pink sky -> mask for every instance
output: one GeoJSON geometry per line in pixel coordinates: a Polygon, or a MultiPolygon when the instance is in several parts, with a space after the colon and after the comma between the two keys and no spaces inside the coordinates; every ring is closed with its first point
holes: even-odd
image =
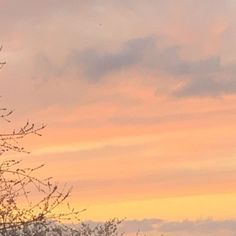
{"type": "MultiPolygon", "coordinates": [[[[15,109],[14,118],[18,126],[28,119],[48,125],[42,138],[31,138],[25,141],[25,145],[31,152],[31,156],[21,157],[31,165],[46,163],[43,175],[53,175],[57,181],[65,181],[74,186],[72,200],[74,205],[81,208],[88,207],[88,211],[84,214],[84,219],[101,220],[116,216],[139,220],[146,218],[159,219],[181,225],[183,232],[186,225],[186,232],[194,231],[192,235],[205,235],[206,231],[198,231],[199,224],[210,230],[213,235],[232,235],[233,230],[227,221],[236,218],[234,210],[236,193],[236,80],[235,76],[236,68],[236,18],[235,14],[236,4],[233,0],[198,1],[188,0],[149,0],[105,1],[55,0],[42,1],[30,0],[0,0],[0,9],[1,43],[4,47],[0,57],[8,63],[1,72],[0,84],[1,88],[2,104],[15,109]],[[212,217],[214,222],[198,222],[212,217]],[[196,227],[181,221],[189,219],[196,227]]],[[[179,231],[172,224],[169,234],[179,231]]]]}

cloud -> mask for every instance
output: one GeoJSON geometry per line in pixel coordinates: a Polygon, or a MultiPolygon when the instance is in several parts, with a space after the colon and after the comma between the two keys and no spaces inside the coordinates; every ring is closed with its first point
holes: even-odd
{"type": "MultiPolygon", "coordinates": [[[[167,221],[159,219],[153,219],[133,220],[125,220],[119,228],[121,232],[130,233],[134,233],[138,232],[149,233],[154,232],[158,233],[162,233],[170,235],[174,235],[178,233],[182,233],[187,235],[191,234],[198,235],[220,235],[220,232],[226,232],[230,235],[235,232],[236,228],[236,220],[218,220],[209,219],[192,221],[188,220],[178,221],[167,221]]],[[[103,222],[88,221],[87,223],[94,225],[98,224],[103,222]]]]}
{"type": "Polygon", "coordinates": [[[84,50],[78,49],[72,49],[64,56],[64,59],[59,62],[45,53],[36,53],[34,59],[34,78],[39,78],[45,80],[56,78],[70,78],[70,72],[78,72],[77,78],[94,82],[98,82],[105,78],[108,80],[115,74],[123,73],[131,71],[140,71],[144,80],[147,73],[152,73],[156,78],[156,84],[167,84],[166,91],[162,91],[164,94],[176,97],[189,97],[196,96],[200,97],[209,96],[216,96],[236,93],[236,80],[235,76],[236,68],[236,64],[222,64],[222,56],[216,55],[194,60],[183,56],[182,53],[184,46],[171,46],[167,47],[162,46],[158,37],[150,36],[139,37],[123,42],[118,49],[109,51],[90,47],[84,50]]]}
{"type": "Polygon", "coordinates": [[[228,65],[222,65],[220,55],[211,56],[201,59],[195,60],[184,58],[181,54],[182,48],[180,46],[164,47],[159,47],[157,38],[150,36],[151,37],[138,38],[124,42],[120,49],[112,52],[101,51],[94,49],[88,49],[81,52],[75,50],[68,56],[65,68],[80,68],[83,72],[85,77],[90,80],[97,81],[102,78],[123,71],[133,69],[137,69],[141,71],[147,71],[171,76],[172,80],[169,81],[170,86],[181,82],[182,86],[172,91],[172,95],[180,97],[195,96],[209,96],[234,93],[236,92],[236,80],[234,75],[236,68],[236,64],[228,65]]]}
{"type": "Polygon", "coordinates": [[[120,50],[113,52],[105,52],[99,51],[95,49],[89,49],[82,52],[77,51],[73,51],[68,58],[66,66],[73,67],[82,65],[84,73],[86,77],[91,78],[95,80],[99,79],[113,72],[122,71],[120,70],[128,69],[133,66],[137,65],[141,65],[145,55],[145,52],[153,49],[155,44],[154,38],[150,37],[145,37],[143,38],[138,38],[129,41],[125,43],[122,46],[120,50]]]}
{"type": "Polygon", "coordinates": [[[216,96],[224,94],[234,94],[236,91],[236,82],[233,78],[228,81],[217,81],[210,77],[203,77],[205,76],[201,77],[195,78],[186,83],[182,88],[174,92],[174,95],[178,97],[200,96],[216,96]]]}
{"type": "Polygon", "coordinates": [[[193,232],[214,232],[216,233],[217,231],[224,230],[228,231],[235,232],[236,228],[236,221],[234,220],[224,220],[220,221],[212,220],[203,220],[193,221],[186,220],[182,221],[165,222],[158,227],[158,230],[162,232],[193,232]]]}
{"type": "Polygon", "coordinates": [[[201,60],[194,61],[183,59],[180,54],[181,48],[176,46],[164,48],[158,47],[157,43],[158,39],[152,36],[147,36],[147,37],[131,39],[124,43],[119,50],[111,52],[99,51],[96,49],[88,49],[82,52],[74,50],[69,55],[66,66],[70,67],[82,65],[83,63],[85,75],[89,77],[98,78],[105,76],[113,72],[119,72],[120,70],[127,69],[134,66],[138,66],[145,69],[154,70],[173,75],[200,75],[206,73],[210,73],[218,71],[220,68],[220,57],[211,57],[201,60]]]}

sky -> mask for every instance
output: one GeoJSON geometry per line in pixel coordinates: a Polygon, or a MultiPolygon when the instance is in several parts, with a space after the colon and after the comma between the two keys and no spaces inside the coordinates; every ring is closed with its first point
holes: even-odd
{"type": "Polygon", "coordinates": [[[0,43],[3,47],[0,58],[8,63],[1,69],[0,82],[1,105],[14,109],[13,119],[14,125],[19,126],[29,119],[39,125],[43,123],[48,124],[41,137],[29,137],[22,143],[32,154],[20,156],[29,165],[47,164],[41,171],[44,176],[52,176],[60,183],[66,182],[73,186],[72,203],[78,208],[88,208],[81,218],[87,220],[102,221],[112,217],[128,218],[123,228],[129,232],[136,232],[137,228],[149,235],[160,233],[167,235],[235,235],[236,219],[235,207],[236,191],[236,57],[236,0],[207,0],[203,1],[185,0],[92,0],[83,1],[79,0],[0,0],[0,43]]]}

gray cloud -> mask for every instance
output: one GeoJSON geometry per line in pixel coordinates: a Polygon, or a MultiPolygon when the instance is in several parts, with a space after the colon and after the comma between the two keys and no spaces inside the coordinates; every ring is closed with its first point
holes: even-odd
{"type": "MultiPolygon", "coordinates": [[[[170,235],[179,233],[183,233],[184,235],[188,235],[191,233],[195,235],[218,235],[219,232],[225,232],[229,233],[223,235],[230,235],[236,231],[236,220],[224,220],[220,221],[209,219],[192,221],[188,220],[178,221],[167,221],[159,219],[144,219],[142,220],[125,220],[120,227],[121,232],[131,233],[140,232],[146,233],[151,232],[162,233],[170,235]]],[[[88,221],[88,223],[93,226],[103,222],[88,221]]]]}
{"type": "Polygon", "coordinates": [[[170,75],[173,79],[169,81],[170,86],[180,82],[182,82],[182,86],[176,90],[172,91],[172,95],[180,97],[187,96],[211,96],[234,93],[236,92],[236,79],[234,76],[236,68],[236,65],[222,65],[220,56],[214,56],[199,60],[189,60],[181,56],[181,47],[169,47],[165,48],[157,46],[155,37],[147,37],[143,38],[139,38],[126,42],[119,50],[112,52],[99,51],[95,49],[89,49],[82,52],[74,50],[67,58],[67,63],[63,66],[66,68],[81,68],[86,78],[96,81],[106,76],[133,68],[143,71],[150,71],[154,73],[158,73],[170,75]]]}
{"type": "Polygon", "coordinates": [[[235,232],[236,230],[236,221],[234,220],[225,220],[221,221],[209,220],[205,220],[193,221],[185,220],[181,222],[177,221],[173,222],[165,222],[158,227],[158,231],[165,232],[180,232],[178,231],[185,232],[212,232],[216,232],[220,230],[225,230],[235,232]]]}
{"type": "Polygon", "coordinates": [[[119,51],[113,52],[103,52],[92,49],[86,50],[82,52],[77,51],[73,51],[68,58],[66,66],[76,66],[83,65],[84,69],[83,68],[85,76],[96,80],[111,73],[126,69],[136,65],[141,65],[144,59],[145,53],[146,51],[150,51],[154,46],[154,42],[155,44],[154,38],[150,37],[144,38],[139,38],[126,42],[119,51]]]}
{"type": "Polygon", "coordinates": [[[84,68],[84,72],[87,77],[99,78],[113,72],[117,72],[123,69],[129,68],[133,66],[139,66],[148,69],[158,70],[165,73],[177,75],[185,75],[209,73],[219,70],[220,64],[220,58],[216,57],[211,57],[204,60],[194,61],[188,61],[180,57],[180,47],[157,48],[156,43],[156,39],[153,37],[145,37],[143,38],[138,38],[125,42],[119,50],[112,52],[99,51],[95,49],[89,49],[82,52],[74,50],[69,54],[65,67],[71,67],[83,64],[84,68]]]}
{"type": "Polygon", "coordinates": [[[224,65],[219,65],[219,69],[215,71],[209,72],[207,72],[199,76],[198,76],[194,74],[192,76],[189,80],[185,82],[184,86],[174,93],[177,96],[183,97],[190,96],[215,96],[223,94],[232,94],[236,92],[236,79],[235,75],[236,69],[236,65],[232,64],[233,65],[222,66],[224,65]]]}
{"type": "MultiPolygon", "coordinates": [[[[71,69],[82,73],[84,78],[93,81],[98,81],[104,77],[108,77],[113,73],[124,72],[131,69],[138,69],[141,73],[150,72],[157,74],[167,75],[171,77],[167,82],[169,85],[172,95],[179,97],[200,96],[215,96],[225,94],[231,94],[236,92],[236,80],[235,76],[236,68],[235,64],[222,65],[221,61],[221,57],[217,55],[197,60],[189,60],[181,56],[181,47],[158,47],[158,39],[151,37],[138,38],[125,42],[118,50],[111,52],[107,52],[95,49],[77,50],[72,50],[65,59],[63,64],[59,65],[54,64],[45,54],[39,54],[35,57],[36,71],[39,71],[39,78],[59,77],[67,74],[71,69]],[[182,85],[176,89],[171,88],[178,84],[182,85]]],[[[158,81],[161,82],[162,76],[158,76],[158,81]]]]}
{"type": "Polygon", "coordinates": [[[223,94],[231,94],[236,92],[236,81],[232,80],[227,82],[221,81],[216,81],[212,78],[210,77],[206,77],[202,76],[204,77],[198,77],[194,78],[187,82],[186,83],[182,88],[174,92],[174,95],[179,97],[198,96],[215,96],[223,94]]]}

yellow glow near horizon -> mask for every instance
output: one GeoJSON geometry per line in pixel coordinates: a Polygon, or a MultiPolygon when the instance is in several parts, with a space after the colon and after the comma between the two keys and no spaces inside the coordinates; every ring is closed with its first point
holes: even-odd
{"type": "MultiPolygon", "coordinates": [[[[92,205],[88,206],[87,211],[81,214],[81,218],[87,220],[91,219],[96,220],[106,220],[109,218],[117,217],[122,218],[127,217],[127,219],[160,218],[158,219],[173,220],[182,220],[187,219],[194,220],[210,218],[215,219],[223,220],[224,219],[235,219],[236,197],[236,193],[232,193],[230,194],[202,195],[167,198],[149,199],[141,201],[137,201],[119,202],[113,203],[92,205]]],[[[82,202],[78,205],[81,207],[82,202]]]]}

